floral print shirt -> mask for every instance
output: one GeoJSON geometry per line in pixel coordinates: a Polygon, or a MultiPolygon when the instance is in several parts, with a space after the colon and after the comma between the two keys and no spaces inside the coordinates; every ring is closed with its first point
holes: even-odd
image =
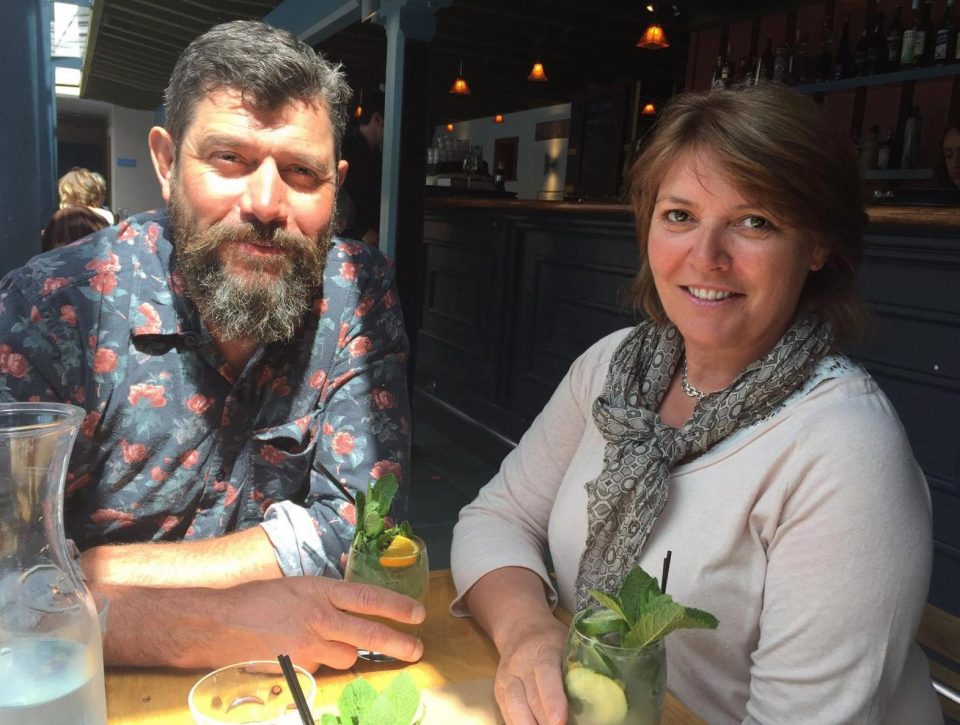
{"type": "Polygon", "coordinates": [[[328,257],[323,286],[297,338],[288,343],[260,346],[237,377],[223,361],[178,276],[165,212],[147,212],[65,248],[38,256],[0,281],[0,400],[61,401],[87,410],[71,458],[66,482],[65,525],[80,549],[111,543],[203,539],[262,524],[285,574],[340,574],[355,522],[355,508],[331,478],[353,492],[390,471],[401,479],[400,516],[405,502],[404,472],[409,461],[410,431],[406,376],[408,346],[390,264],[374,247],[338,238],[328,257]]]}

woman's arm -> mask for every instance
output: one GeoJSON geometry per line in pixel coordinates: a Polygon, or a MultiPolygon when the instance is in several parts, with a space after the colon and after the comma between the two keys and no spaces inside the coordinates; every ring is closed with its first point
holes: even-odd
{"type": "Polygon", "coordinates": [[[488,573],[475,583],[465,596],[467,605],[498,648],[501,658],[495,678],[495,697],[508,724],[533,723],[560,725],[566,721],[567,709],[560,669],[567,627],[553,616],[542,580],[539,575],[527,569],[516,567],[505,567],[488,573]]]}
{"type": "Polygon", "coordinates": [[[843,399],[804,421],[793,450],[784,458],[783,475],[796,480],[781,512],[776,532],[767,546],[767,563],[759,641],[753,654],[746,722],[883,722],[888,703],[901,685],[905,667],[926,598],[932,551],[929,499],[926,484],[889,402],[879,393],[843,399]]]}

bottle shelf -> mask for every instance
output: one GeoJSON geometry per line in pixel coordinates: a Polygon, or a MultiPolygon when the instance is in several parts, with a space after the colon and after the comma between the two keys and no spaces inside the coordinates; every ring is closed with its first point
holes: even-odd
{"type": "Polygon", "coordinates": [[[900,83],[908,81],[920,81],[960,75],[960,63],[949,65],[935,66],[866,76],[862,76],[794,86],[793,88],[801,93],[808,94],[831,92],[874,86],[900,83]]]}
{"type": "Polygon", "coordinates": [[[928,180],[933,179],[935,174],[934,169],[926,168],[917,168],[913,169],[871,169],[863,171],[863,178],[866,180],[928,180]]]}

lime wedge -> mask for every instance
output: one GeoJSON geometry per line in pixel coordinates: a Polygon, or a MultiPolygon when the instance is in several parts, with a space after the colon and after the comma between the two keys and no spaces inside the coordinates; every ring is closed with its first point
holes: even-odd
{"type": "Polygon", "coordinates": [[[627,715],[627,701],[625,693],[620,684],[612,679],[584,667],[568,669],[565,682],[567,693],[572,700],[577,700],[583,704],[582,721],[597,725],[617,725],[623,722],[627,715]]]}
{"type": "Polygon", "coordinates": [[[616,613],[608,609],[600,609],[595,612],[579,620],[577,629],[584,635],[590,637],[597,638],[612,632],[625,632],[627,628],[627,623],[616,613]]]}

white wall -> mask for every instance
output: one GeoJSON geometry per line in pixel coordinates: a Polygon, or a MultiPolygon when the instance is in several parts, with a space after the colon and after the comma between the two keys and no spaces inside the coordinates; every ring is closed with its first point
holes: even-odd
{"type": "Polygon", "coordinates": [[[136,213],[164,206],[150,157],[147,141],[148,132],[155,123],[154,111],[145,111],[113,106],[110,115],[109,133],[111,172],[110,206],[115,212],[124,208],[130,213],[136,213]],[[118,159],[132,159],[136,166],[125,166],[118,163],[118,159]]]}
{"type": "Polygon", "coordinates": [[[445,125],[435,127],[435,136],[443,137],[450,134],[459,139],[469,139],[471,146],[483,146],[483,157],[493,174],[494,141],[498,138],[519,136],[517,172],[517,181],[506,181],[506,190],[517,192],[517,199],[537,199],[540,191],[554,192],[562,198],[564,182],[568,138],[535,141],[536,123],[569,118],[571,108],[570,103],[506,114],[502,124],[496,124],[492,117],[488,117],[455,123],[452,134],[448,133],[445,125]],[[556,169],[544,174],[544,160],[546,154],[557,160],[556,169]]]}

